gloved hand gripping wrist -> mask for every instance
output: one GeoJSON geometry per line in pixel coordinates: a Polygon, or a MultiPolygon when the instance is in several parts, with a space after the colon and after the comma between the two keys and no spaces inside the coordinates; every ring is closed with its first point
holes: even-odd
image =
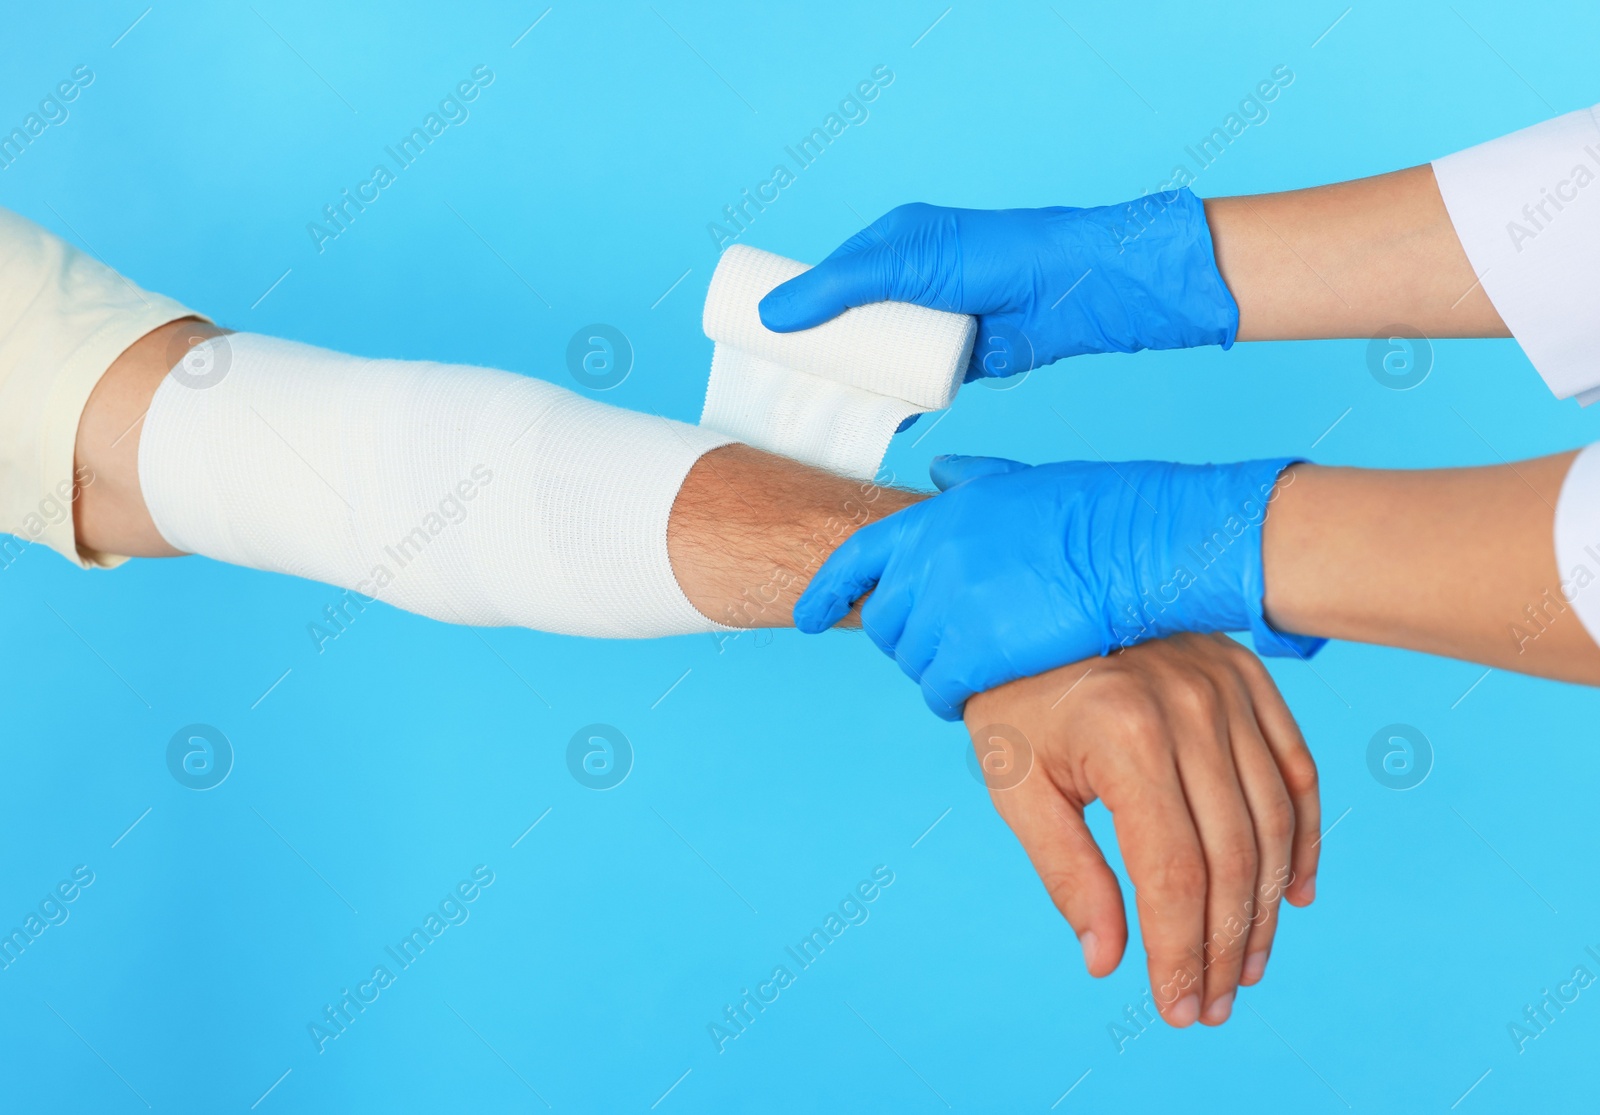
{"type": "Polygon", "coordinates": [[[943,493],[869,526],[849,538],[820,570],[794,608],[796,627],[814,633],[830,627],[869,589],[860,617],[866,634],[922,687],[925,702],[942,718],[956,719],[968,697],[1006,682],[1176,632],[1251,631],[1258,653],[1309,657],[1324,641],[1274,631],[1263,615],[1262,526],[1289,458],[1220,465],[1187,465],[1162,462],[1068,462],[1034,467],[1001,459],[952,457],[936,460],[932,475],[943,493]]]}

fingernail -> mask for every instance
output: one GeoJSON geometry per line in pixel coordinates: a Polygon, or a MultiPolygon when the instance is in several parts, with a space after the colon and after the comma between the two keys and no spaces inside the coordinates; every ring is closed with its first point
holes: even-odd
{"type": "Polygon", "coordinates": [[[1086,968],[1092,973],[1098,947],[1098,936],[1091,930],[1086,930],[1078,936],[1086,968]]]}
{"type": "Polygon", "coordinates": [[[1268,957],[1268,953],[1264,950],[1248,955],[1243,965],[1240,982],[1248,986],[1253,985],[1261,980],[1264,975],[1268,957]]]}
{"type": "Polygon", "coordinates": [[[1200,1011],[1200,1003],[1198,995],[1192,994],[1179,1000],[1170,1010],[1167,1014],[1167,1019],[1171,1025],[1177,1028],[1184,1028],[1190,1026],[1198,1019],[1200,1011]]]}
{"type": "Polygon", "coordinates": [[[1205,1021],[1210,1025],[1218,1025],[1226,1021],[1230,1015],[1236,992],[1232,989],[1212,1002],[1205,1012],[1205,1021]]]}
{"type": "Polygon", "coordinates": [[[1307,880],[1303,888],[1304,899],[1308,902],[1313,901],[1315,897],[1316,887],[1316,877],[1312,874],[1307,880]]]}

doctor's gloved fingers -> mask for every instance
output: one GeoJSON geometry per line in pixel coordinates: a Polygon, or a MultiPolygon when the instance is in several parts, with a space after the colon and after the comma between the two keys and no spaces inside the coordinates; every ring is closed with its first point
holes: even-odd
{"type": "Polygon", "coordinates": [[[939,632],[940,641],[931,646],[928,661],[919,679],[925,704],[941,719],[953,720],[962,718],[967,701],[976,694],[997,688],[1022,676],[1010,668],[1004,656],[989,653],[981,645],[974,654],[970,642],[949,629],[939,632]]]}
{"type": "MultiPolygon", "coordinates": [[[[876,585],[861,606],[860,617],[863,630],[878,649],[901,664],[899,658],[908,622],[914,614],[914,597],[905,579],[880,570],[876,585]]],[[[907,675],[918,679],[920,674],[911,674],[907,675]]]]}
{"type": "Polygon", "coordinates": [[[963,670],[949,667],[954,656],[942,648],[936,648],[929,661],[917,678],[925,704],[939,718],[953,722],[963,718],[968,700],[978,693],[997,687],[1015,679],[1015,674],[997,675],[991,683],[975,686],[965,679],[963,670]]]}
{"type": "Polygon", "coordinates": [[[1224,635],[1207,637],[1225,641],[1249,692],[1256,722],[1274,760],[1295,814],[1290,863],[1291,881],[1283,895],[1294,906],[1305,906],[1313,902],[1322,836],[1319,779],[1316,763],[1293,715],[1264,665],[1250,650],[1224,635]]]}
{"type": "Polygon", "coordinates": [[[908,264],[891,248],[881,245],[830,257],[809,270],[778,286],[761,299],[758,308],[762,323],[767,329],[781,333],[793,332],[817,326],[856,306],[888,300],[905,300],[903,270],[908,264]]]}
{"type": "Polygon", "coordinates": [[[926,706],[939,718],[948,721],[960,721],[964,716],[966,703],[975,693],[951,684],[948,678],[942,678],[931,670],[923,673],[919,685],[926,706]]]}
{"type": "Polygon", "coordinates": [[[999,379],[1015,376],[1052,362],[1066,353],[1040,354],[1024,326],[1034,328],[1021,314],[1005,312],[979,316],[973,348],[962,383],[970,383],[978,379],[999,379]]]}
{"type": "Polygon", "coordinates": [[[903,579],[889,574],[863,606],[864,625],[870,621],[887,652],[910,680],[920,685],[938,650],[943,618],[936,609],[919,605],[903,579]]]}
{"type": "Polygon", "coordinates": [[[991,789],[991,800],[1023,847],[1052,902],[1078,936],[1086,969],[1094,977],[1104,977],[1116,969],[1124,953],[1128,931],[1120,886],[1086,824],[1081,808],[1066,800],[1042,772],[1037,772],[1010,789],[991,789]]]}
{"type": "MultiPolygon", "coordinates": [[[[794,605],[793,617],[796,628],[807,634],[815,634],[830,628],[846,615],[854,602],[877,585],[894,551],[899,532],[893,516],[861,528],[844,541],[823,564],[794,605]]],[[[893,642],[886,646],[879,644],[885,653],[893,654],[893,642]]],[[[878,644],[877,636],[868,628],[869,636],[878,644]]]]}
{"type": "Polygon", "coordinates": [[[1027,469],[1032,467],[1022,462],[994,457],[948,454],[934,457],[930,465],[930,477],[935,485],[941,492],[981,476],[1006,474],[1027,469]]]}

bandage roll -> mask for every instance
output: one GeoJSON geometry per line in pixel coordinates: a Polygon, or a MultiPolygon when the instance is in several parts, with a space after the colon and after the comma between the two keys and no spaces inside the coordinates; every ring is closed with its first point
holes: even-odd
{"type": "Polygon", "coordinates": [[[775,453],[850,476],[868,478],[875,474],[895,430],[907,416],[950,406],[961,383],[977,332],[974,318],[905,303],[883,302],[857,307],[815,328],[785,335],[767,330],[760,321],[758,303],[772,288],[808,270],[807,265],[740,244],[726,249],[711,280],[702,323],[715,348],[702,425],[775,453]]]}

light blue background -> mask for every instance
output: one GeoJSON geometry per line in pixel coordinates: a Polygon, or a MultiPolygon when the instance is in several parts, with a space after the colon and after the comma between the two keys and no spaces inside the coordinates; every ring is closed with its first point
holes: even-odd
{"type": "MultiPolygon", "coordinates": [[[[1519,1055],[1506,1027],[1600,944],[1594,693],[1494,671],[1458,662],[1339,644],[1307,666],[1272,664],[1321,764],[1327,834],[1316,906],[1288,913],[1268,975],[1221,1030],[1150,1031],[1119,1052],[1107,1028],[1147,986],[1139,949],[1104,982],[1084,975],[1076,943],[963,762],[964,734],[926,714],[914,689],[860,637],[773,635],[604,644],[516,630],[470,631],[375,607],[319,655],[305,629],[338,594],[327,587],[190,558],[86,575],[37,546],[0,575],[4,779],[0,781],[0,929],[18,922],[77,863],[96,881],[0,978],[0,1054],[9,1108],[90,1111],[573,1110],[1061,1110],[1520,1111],[1595,1107],[1600,986],[1588,991],[1519,1055]],[[896,874],[872,910],[720,1055],[705,1028],[879,863],[896,874]],[[496,875],[470,912],[320,1055],[306,1028],[479,863],[496,875]],[[167,772],[166,740],[191,721],[218,725],[238,751],[229,779],[208,793],[185,789],[167,772]],[[567,772],[567,739],[592,721],[618,725],[638,751],[631,777],[609,793],[585,789],[567,772]],[[1423,785],[1398,793],[1368,773],[1367,740],[1394,721],[1420,727],[1437,756],[1423,785]]],[[[1595,101],[1600,13],[1576,3],[1378,5],[1346,5],[993,3],[943,3],[559,4],[515,46],[546,5],[172,4],[135,4],[7,5],[0,45],[0,125],[8,131],[80,63],[97,79],[0,179],[0,202],[223,323],[365,354],[492,364],[571,385],[563,353],[579,325],[606,321],[631,337],[638,361],[607,402],[695,419],[711,353],[698,314],[717,253],[705,227],[881,63],[895,81],[741,239],[807,261],[903,200],[987,206],[1108,203],[1152,188],[1278,64],[1296,81],[1195,185],[1202,196],[1296,187],[1407,166],[1595,101]],[[321,255],[304,228],[480,63],[497,76],[455,127],[321,255]]],[[[968,389],[949,416],[897,438],[887,465],[914,483],[937,452],[1219,460],[1284,453],[1373,466],[1466,465],[1544,453],[1600,438],[1600,416],[1554,401],[1513,342],[1438,342],[1431,376],[1408,393],[1375,382],[1362,340],[1073,360],[1007,391],[968,389]]]]}

